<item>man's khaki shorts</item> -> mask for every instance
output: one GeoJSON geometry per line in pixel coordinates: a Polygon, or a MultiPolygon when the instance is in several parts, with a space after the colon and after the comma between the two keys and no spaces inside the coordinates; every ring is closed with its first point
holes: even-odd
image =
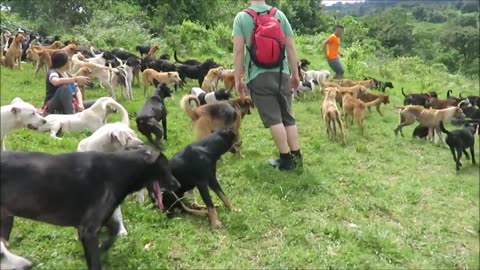
{"type": "Polygon", "coordinates": [[[292,113],[291,103],[292,99],[292,93],[290,87],[289,75],[284,73],[280,74],[279,72],[266,72],[260,74],[248,83],[248,86],[252,100],[258,110],[261,119],[265,128],[269,128],[271,126],[283,123],[284,126],[291,126],[296,124],[295,119],[292,113]],[[279,89],[280,77],[281,79],[281,89],[279,89]]]}

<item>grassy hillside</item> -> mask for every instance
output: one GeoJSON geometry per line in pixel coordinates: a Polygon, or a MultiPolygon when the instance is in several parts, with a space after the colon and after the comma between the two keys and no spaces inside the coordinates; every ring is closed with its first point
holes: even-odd
{"type": "MultiPolygon", "coordinates": [[[[412,268],[421,269],[444,268],[479,268],[479,167],[465,160],[463,169],[456,173],[450,152],[445,145],[437,145],[410,137],[414,125],[404,128],[406,137],[395,137],[393,131],[398,123],[398,112],[392,106],[402,104],[400,88],[404,87],[406,92],[435,89],[443,98],[448,89],[473,94],[478,92],[478,81],[470,81],[438,71],[431,72],[425,67],[417,71],[409,59],[398,59],[393,62],[383,63],[371,61],[360,63],[370,75],[392,79],[396,89],[389,90],[392,104],[382,108],[383,118],[373,111],[366,118],[366,136],[362,137],[357,126],[347,128],[347,147],[327,139],[324,124],[320,116],[321,96],[308,94],[305,99],[295,101],[294,110],[298,121],[304,158],[304,169],[291,172],[280,172],[268,166],[266,160],[277,155],[268,131],[262,127],[257,111],[245,117],[241,131],[245,158],[239,159],[230,154],[224,156],[218,166],[219,179],[226,193],[242,211],[232,213],[225,210],[219,199],[212,194],[219,211],[219,218],[225,225],[224,229],[212,230],[207,218],[180,215],[169,220],[149,203],[139,204],[130,196],[122,205],[124,219],[129,236],[119,239],[104,259],[106,269],[199,268],[412,268]]],[[[77,269],[86,267],[80,242],[75,240],[75,231],[71,228],[63,228],[16,218],[10,241],[12,250],[34,262],[36,269],[77,269]]],[[[5,105],[17,96],[40,107],[45,94],[45,77],[34,78],[31,66],[27,63],[22,71],[1,68],[1,104],[5,105]]],[[[25,130],[12,133],[7,139],[6,146],[11,150],[59,153],[75,151],[78,142],[90,134],[65,134],[62,141],[50,139],[48,134],[25,130]]],[[[194,83],[190,81],[186,90],[177,92],[166,103],[168,108],[169,140],[165,143],[166,155],[170,157],[193,140],[189,120],[178,104],[181,98],[194,83]]],[[[143,92],[137,84],[134,89],[136,102],[120,101],[130,113],[137,112],[144,102],[143,92]]],[[[317,55],[300,53],[312,62],[312,68],[326,68],[325,63],[317,55]]],[[[87,91],[87,99],[107,95],[107,91],[98,88],[87,91]]],[[[117,120],[119,116],[113,115],[111,121],[117,120]]],[[[232,59],[221,59],[224,64],[232,59]]],[[[137,128],[133,119],[130,126],[137,128]]]]}

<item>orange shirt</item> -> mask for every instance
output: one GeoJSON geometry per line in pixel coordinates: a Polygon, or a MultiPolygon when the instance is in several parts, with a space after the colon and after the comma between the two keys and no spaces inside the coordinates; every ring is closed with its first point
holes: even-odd
{"type": "Polygon", "coordinates": [[[333,34],[329,36],[327,46],[327,56],[328,60],[332,60],[333,59],[338,58],[338,51],[340,44],[340,38],[338,37],[334,34],[333,34]]]}

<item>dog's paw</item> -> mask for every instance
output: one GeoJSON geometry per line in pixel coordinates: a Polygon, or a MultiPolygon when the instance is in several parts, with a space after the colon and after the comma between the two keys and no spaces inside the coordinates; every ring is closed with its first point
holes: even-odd
{"type": "Polygon", "coordinates": [[[64,139],[56,136],[50,136],[54,139],[58,140],[62,140],[64,139]]]}
{"type": "Polygon", "coordinates": [[[241,212],[242,210],[242,209],[235,207],[234,207],[230,210],[233,212],[241,212]]]}
{"type": "Polygon", "coordinates": [[[122,229],[120,229],[120,230],[117,234],[118,237],[127,236],[128,234],[127,230],[124,228],[122,229]]]}
{"type": "Polygon", "coordinates": [[[217,221],[212,223],[212,228],[215,229],[219,229],[224,228],[224,226],[218,219],[217,221]]]}

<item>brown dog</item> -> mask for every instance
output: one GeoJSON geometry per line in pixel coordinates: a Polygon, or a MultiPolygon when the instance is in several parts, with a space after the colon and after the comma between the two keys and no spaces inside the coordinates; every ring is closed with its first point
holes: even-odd
{"type": "Polygon", "coordinates": [[[443,141],[442,133],[440,127],[440,121],[443,121],[443,123],[447,123],[453,119],[460,120],[464,120],[465,116],[463,112],[460,108],[456,107],[451,107],[444,109],[439,110],[435,109],[427,109],[422,106],[416,105],[409,105],[405,106],[401,106],[395,107],[401,109],[399,113],[400,115],[400,123],[394,130],[396,136],[400,130],[400,132],[403,137],[402,127],[413,124],[416,120],[424,127],[430,128],[429,133],[434,132],[438,135],[434,138],[439,137],[443,141]]]}
{"type": "Polygon", "coordinates": [[[339,92],[338,88],[329,87],[325,89],[325,97],[322,106],[322,111],[323,117],[325,124],[328,138],[331,139],[337,137],[336,127],[336,123],[338,124],[340,131],[341,138],[344,144],[346,145],[345,135],[339,111],[336,104],[336,100],[337,92],[339,92]]]}
{"type": "MultiPolygon", "coordinates": [[[[376,100],[378,98],[382,99],[381,100],[381,102],[377,104],[376,105],[376,109],[378,113],[382,116],[384,116],[383,115],[380,110],[381,103],[386,104],[390,103],[389,98],[389,96],[384,94],[377,95],[372,93],[362,92],[363,93],[359,93],[358,98],[364,102],[368,102],[376,100]]],[[[370,107],[368,107],[368,108],[370,112],[370,107]]]]}
{"type": "Polygon", "coordinates": [[[5,66],[13,69],[16,64],[17,64],[19,69],[21,69],[21,65],[22,47],[22,42],[24,42],[26,38],[24,37],[22,33],[17,33],[14,39],[7,50],[5,56],[5,66]]]}
{"type": "MultiPolygon", "coordinates": [[[[63,43],[59,41],[54,41],[52,44],[47,46],[35,45],[32,47],[38,50],[47,49],[59,49],[65,47],[64,43],[63,43]]],[[[33,41],[32,42],[33,44],[33,41]]]]}
{"type": "Polygon", "coordinates": [[[200,106],[200,101],[194,95],[186,95],[181,100],[180,105],[192,121],[193,130],[197,140],[205,138],[216,129],[231,129],[235,132],[237,139],[235,150],[238,150],[238,147],[241,143],[239,130],[241,122],[245,115],[251,114],[251,109],[255,107],[252,101],[249,97],[242,98],[238,98],[225,102],[204,105],[200,106]],[[190,105],[191,100],[196,103],[196,107],[192,109],[190,105]]]}
{"type": "Polygon", "coordinates": [[[343,106],[341,91],[346,91],[351,93],[354,98],[356,98],[361,94],[366,93],[366,89],[364,86],[360,85],[354,85],[356,86],[348,87],[340,87],[342,86],[336,87],[340,90],[338,92],[337,90],[337,95],[336,99],[337,103],[341,106],[343,106]]]}
{"type": "Polygon", "coordinates": [[[353,96],[352,92],[343,90],[339,92],[342,94],[343,113],[346,127],[348,123],[347,118],[348,115],[351,115],[351,123],[353,126],[353,118],[355,118],[362,131],[362,134],[365,134],[363,120],[364,122],[364,112],[366,108],[373,106],[381,102],[381,98],[377,98],[377,99],[371,102],[365,103],[358,99],[353,96]]]}
{"type": "Polygon", "coordinates": [[[224,69],[223,67],[216,67],[218,68],[214,68],[210,69],[206,76],[205,75],[204,80],[202,84],[201,89],[205,91],[206,92],[212,92],[217,90],[216,88],[217,82],[219,78],[220,75],[224,69]]]}
{"type": "MultiPolygon", "coordinates": [[[[71,75],[74,77],[75,76],[83,76],[90,77],[92,72],[90,68],[86,67],[80,67],[77,72],[71,75]]],[[[85,88],[85,84],[80,84],[78,85],[82,94],[83,99],[85,100],[86,98],[84,88],[85,88]]]]}
{"type": "Polygon", "coordinates": [[[225,74],[221,76],[221,80],[222,78],[224,83],[224,89],[225,87],[226,91],[232,91],[235,86],[235,76],[233,72],[230,73],[226,74],[225,74]]]}
{"type": "Polygon", "coordinates": [[[150,48],[149,52],[148,52],[146,57],[144,58],[154,56],[158,49],[159,49],[159,45],[154,45],[154,46],[150,48]]]}
{"type": "Polygon", "coordinates": [[[438,109],[444,109],[451,106],[457,106],[458,102],[456,99],[449,99],[443,100],[433,97],[429,98],[428,98],[425,104],[426,109],[427,108],[438,109]]]}
{"type": "Polygon", "coordinates": [[[344,79],[339,81],[339,84],[344,87],[351,87],[357,85],[363,85],[364,87],[373,88],[375,87],[375,83],[374,80],[371,79],[367,80],[357,81],[346,79],[344,79]]]}
{"type": "Polygon", "coordinates": [[[39,49],[34,46],[32,48],[33,51],[39,55],[39,60],[37,63],[37,67],[35,72],[35,76],[37,76],[39,70],[45,65],[47,68],[51,66],[51,56],[53,52],[61,50],[64,51],[71,57],[76,53],[76,48],[78,47],[74,44],[70,44],[60,49],[49,49],[45,48],[39,49]]]}
{"type": "Polygon", "coordinates": [[[155,80],[160,84],[164,83],[168,85],[172,83],[179,84],[181,81],[180,77],[178,72],[157,72],[156,70],[147,68],[143,72],[143,78],[144,94],[146,97],[147,91],[147,89],[150,84],[153,84],[154,79],[155,80]]]}

